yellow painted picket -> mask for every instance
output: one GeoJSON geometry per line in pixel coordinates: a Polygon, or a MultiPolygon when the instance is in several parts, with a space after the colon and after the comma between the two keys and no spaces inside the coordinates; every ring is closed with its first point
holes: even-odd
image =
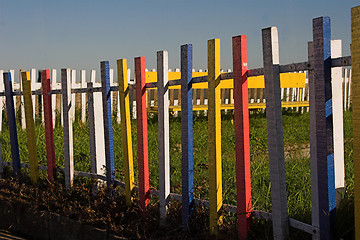
{"type": "Polygon", "coordinates": [[[26,125],[27,139],[29,156],[30,170],[30,179],[33,184],[37,184],[39,179],[39,174],[37,154],[36,140],[35,131],[35,127],[33,115],[33,109],[31,88],[30,73],[23,71],[21,73],[23,90],[25,115],[26,125]]]}
{"type": "Polygon", "coordinates": [[[117,61],[118,73],[119,95],[120,107],[122,140],[123,156],[124,167],[125,173],[125,185],[126,199],[127,205],[131,205],[132,200],[131,195],[132,191],[134,187],[134,178],[133,155],[132,148],[131,125],[130,111],[129,100],[129,90],[127,72],[127,63],[126,59],[121,59],[117,61]]]}
{"type": "Polygon", "coordinates": [[[208,145],[209,153],[209,189],[210,211],[210,230],[212,235],[217,235],[218,231],[218,225],[222,223],[222,218],[221,214],[222,208],[222,179],[221,156],[221,120],[220,97],[221,88],[220,87],[220,39],[213,39],[208,41],[208,81],[209,85],[208,92],[208,103],[209,107],[208,114],[208,135],[209,147],[208,145]]]}

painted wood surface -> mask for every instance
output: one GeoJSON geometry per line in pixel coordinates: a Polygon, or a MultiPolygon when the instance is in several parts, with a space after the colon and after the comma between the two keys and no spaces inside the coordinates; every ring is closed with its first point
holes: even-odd
{"type": "Polygon", "coordinates": [[[170,166],[169,143],[169,107],[168,82],[168,51],[157,51],[157,75],[158,83],[157,81],[158,93],[158,131],[159,153],[159,187],[160,195],[159,193],[160,207],[160,217],[163,224],[167,214],[167,207],[168,199],[170,192],[170,166]]]}
{"type": "MultiPolygon", "coordinates": [[[[81,95],[81,122],[85,123],[86,119],[86,95],[87,94],[83,93],[81,95]]],[[[81,88],[86,88],[86,70],[81,70],[80,73],[80,80],[81,88]]]]}
{"type": "MultiPolygon", "coordinates": [[[[71,92],[70,93],[71,98],[71,102],[73,105],[73,107],[71,107],[69,112],[70,116],[71,120],[72,118],[74,122],[75,121],[76,107],[76,94],[71,92]]],[[[76,70],[72,69],[71,72],[71,82],[70,89],[79,88],[79,84],[76,79],[76,70]]]]}
{"type": "MultiPolygon", "coordinates": [[[[113,111],[114,120],[119,124],[121,124],[120,118],[116,118],[119,116],[120,116],[120,109],[119,96],[119,92],[117,91],[111,91],[112,105],[112,113],[113,111]]],[[[114,76],[114,69],[109,69],[110,85],[111,87],[116,86],[118,86],[118,82],[115,83],[114,76]]]]}
{"type": "MultiPolygon", "coordinates": [[[[332,101],[333,119],[333,134],[334,144],[333,142],[334,150],[334,161],[335,179],[336,199],[337,203],[339,202],[344,192],[345,182],[344,154],[344,137],[343,130],[344,132],[343,123],[343,88],[342,67],[332,67],[331,70],[332,101]]],[[[342,40],[331,40],[331,58],[337,58],[342,57],[342,40]]]]}
{"type": "MultiPolygon", "coordinates": [[[[33,91],[41,88],[41,83],[40,85],[37,81],[37,71],[36,69],[32,69],[30,70],[31,86],[31,90],[33,91]]],[[[35,120],[36,104],[36,97],[38,96],[32,95],[33,112],[34,118],[35,120]]]]}
{"type": "MultiPolygon", "coordinates": [[[[88,91],[87,96],[87,101],[89,132],[89,139],[90,159],[91,173],[97,174],[96,144],[95,125],[94,109],[94,105],[93,82],[90,80],[87,84],[88,91]]],[[[92,192],[94,196],[97,194],[97,183],[93,181],[93,188],[92,192]]]]}
{"type": "MultiPolygon", "coordinates": [[[[317,159],[317,134],[316,128],[317,130],[316,117],[316,111],[315,90],[316,90],[314,78],[314,71],[309,71],[309,114],[310,126],[310,158],[311,180],[311,191],[312,213],[312,226],[320,229],[319,222],[319,211],[318,213],[319,206],[318,185],[317,168],[318,170],[317,159]]],[[[313,42],[308,42],[308,60],[310,64],[314,64],[314,59],[313,42]]],[[[317,235],[313,235],[313,239],[320,239],[320,234],[315,234],[317,235]]]]}
{"type": "Polygon", "coordinates": [[[11,75],[9,72],[5,72],[4,74],[3,72],[3,80],[5,88],[6,104],[9,132],[10,137],[11,153],[12,162],[13,174],[17,177],[20,173],[20,163],[19,148],[17,132],[15,113],[14,98],[14,96],[12,88],[12,82],[11,75]]]}
{"type": "MultiPolygon", "coordinates": [[[[102,92],[93,92],[92,87],[101,87],[100,83],[96,82],[96,71],[91,69],[90,74],[89,82],[87,84],[88,91],[87,96],[88,115],[89,131],[89,140],[90,154],[91,172],[100,175],[105,176],[106,174],[105,168],[106,164],[105,158],[104,129],[103,124],[102,101],[102,92]]],[[[96,194],[97,192],[98,183],[94,183],[93,194],[96,194]]]]}
{"type": "Polygon", "coordinates": [[[43,104],[44,112],[45,128],[46,150],[47,156],[48,178],[52,183],[56,177],[55,166],[56,168],[55,161],[55,155],[54,138],[53,125],[51,95],[50,70],[42,70],[41,73],[42,88],[43,104]]]}
{"type": "MultiPolygon", "coordinates": [[[[305,87],[305,73],[280,73],[280,84],[281,88],[298,88],[305,87]]],[[[248,88],[265,88],[264,79],[264,75],[259,75],[261,76],[256,76],[248,77],[248,88]]],[[[221,73],[222,77],[221,76],[220,88],[223,89],[233,88],[233,78],[224,78],[229,73],[221,73]]],[[[146,82],[149,83],[153,82],[157,82],[157,72],[146,72],[146,82]]],[[[193,89],[208,89],[208,82],[202,82],[200,83],[193,83],[193,89]]],[[[169,81],[178,80],[181,78],[180,72],[169,72],[169,81]]],[[[207,76],[209,74],[206,72],[193,72],[193,77],[207,76]]],[[[174,86],[169,86],[169,89],[180,89],[180,85],[176,85],[174,86]]]]}
{"type": "Polygon", "coordinates": [[[351,46],[352,68],[352,93],[353,123],[353,146],[354,154],[353,152],[354,166],[354,206],[355,210],[354,214],[355,218],[355,239],[360,240],[360,5],[351,9],[351,40],[352,44],[351,46]]]}
{"type": "Polygon", "coordinates": [[[193,108],[192,110],[193,91],[191,82],[192,78],[192,44],[181,45],[181,115],[181,148],[182,156],[181,160],[182,174],[182,222],[184,230],[188,229],[189,225],[189,221],[190,215],[192,211],[193,205],[192,200],[193,202],[193,108]]]}
{"type": "Polygon", "coordinates": [[[248,92],[247,67],[247,39],[246,35],[241,35],[232,38],[233,58],[234,99],[234,116],[235,136],[235,146],[237,194],[237,219],[238,239],[245,239],[250,228],[252,207],[251,198],[251,184],[250,161],[250,151],[249,128],[248,92]]]}
{"type": "Polygon", "coordinates": [[[62,107],[63,125],[64,157],[64,166],[65,184],[65,188],[69,191],[73,184],[74,174],[74,167],[73,146],[73,127],[74,115],[72,114],[72,110],[74,107],[74,103],[72,102],[71,89],[72,84],[71,77],[71,69],[61,69],[62,94],[62,107]]]}
{"type": "Polygon", "coordinates": [[[117,60],[118,78],[119,93],[119,97],[121,116],[121,124],[122,144],[122,148],[125,176],[125,189],[126,199],[127,205],[131,205],[132,201],[132,193],[134,186],[134,178],[133,155],[132,147],[131,126],[130,108],[129,101],[129,91],[127,71],[127,63],[126,59],[117,60]]]}
{"type": "MultiPolygon", "coordinates": [[[[95,137],[96,153],[96,173],[101,175],[106,176],[106,167],[105,144],[104,122],[103,109],[103,105],[102,92],[95,92],[93,93],[94,103],[94,127],[95,133],[96,139],[95,137]]],[[[96,72],[95,70],[91,70],[90,78],[90,82],[94,83],[94,87],[101,87],[101,80],[100,78],[97,82],[96,76],[96,72]]]]}
{"type": "MultiPolygon", "coordinates": [[[[61,89],[61,83],[57,83],[57,71],[56,69],[52,69],[51,72],[51,88],[52,90],[61,89]]],[[[56,116],[57,112],[56,105],[56,99],[57,95],[56,94],[52,94],[51,98],[52,114],[53,128],[55,128],[56,122],[56,116]]]]}
{"type": "MultiPolygon", "coordinates": [[[[0,96],[0,131],[2,131],[2,114],[4,107],[4,102],[5,98],[4,96],[0,96]]],[[[3,75],[4,71],[2,70],[0,70],[0,92],[4,92],[4,86],[3,75]]]]}
{"type": "MultiPolygon", "coordinates": [[[[314,68],[313,73],[313,78],[315,90],[313,93],[315,102],[311,107],[315,107],[315,121],[310,123],[316,125],[315,133],[316,139],[316,158],[317,172],[311,177],[317,177],[318,191],[318,209],[312,209],[318,212],[318,218],[320,230],[320,239],[329,239],[332,233],[333,223],[336,205],[335,190],[334,168],[333,135],[332,108],[331,72],[331,56],[330,41],[331,37],[330,26],[330,17],[321,17],[313,19],[313,64],[314,68]]],[[[314,138],[310,138],[310,146],[313,142],[314,138]]],[[[315,224],[316,217],[313,221],[315,224]]]]}
{"type": "Polygon", "coordinates": [[[274,239],[288,239],[289,235],[287,200],[286,185],[286,177],[284,153],[283,132],[282,113],[281,102],[279,64],[279,51],[278,32],[276,27],[271,27],[262,30],[263,56],[263,60],[265,83],[266,107],[267,130],[268,142],[269,162],[271,189],[273,234],[274,239]]]}
{"type": "Polygon", "coordinates": [[[149,174],[148,151],[148,145],[147,122],[146,95],[145,66],[145,57],[138,57],[134,59],[134,63],[136,83],[136,95],[137,117],[137,129],[138,161],[139,193],[139,204],[143,215],[145,212],[146,207],[150,202],[149,179],[149,174]]]}
{"type": "Polygon", "coordinates": [[[33,108],[31,95],[32,95],[31,91],[31,87],[30,72],[21,71],[23,93],[24,101],[26,128],[29,159],[30,167],[30,177],[31,181],[34,185],[38,184],[39,177],[39,173],[37,153],[37,148],[35,131],[35,127],[33,115],[33,108]]]}
{"type": "Polygon", "coordinates": [[[103,61],[100,63],[101,75],[101,80],[103,111],[104,130],[105,148],[106,169],[107,185],[108,187],[112,186],[114,182],[115,176],[114,153],[113,133],[112,122],[111,99],[110,88],[109,61],[103,61]]]}
{"type": "Polygon", "coordinates": [[[209,105],[208,114],[208,131],[209,177],[209,190],[210,212],[210,232],[213,236],[218,234],[218,225],[222,223],[222,181],[221,138],[221,121],[220,98],[220,39],[208,40],[208,107],[209,105]]]}
{"type": "MultiPolygon", "coordinates": [[[[25,113],[24,102],[24,98],[23,93],[20,97],[19,102],[14,104],[20,105],[20,110],[21,126],[24,131],[26,131],[26,120],[25,113]]],[[[18,83],[19,91],[23,91],[22,81],[21,78],[22,71],[20,68],[19,74],[19,78],[18,83]]]]}
{"type": "MultiPolygon", "coordinates": [[[[10,73],[12,86],[12,91],[14,92],[18,92],[20,89],[20,84],[16,82],[15,81],[15,70],[12,69],[8,71],[10,73]]],[[[17,96],[13,95],[14,100],[15,116],[16,114],[18,109],[17,100],[17,96]]]]}
{"type": "MultiPolygon", "coordinates": [[[[120,107],[119,94],[119,92],[113,92],[113,95],[112,95],[114,99],[113,104],[113,112],[117,113],[115,115],[116,122],[119,124],[121,124],[121,120],[120,107]]],[[[129,91],[129,99],[133,99],[130,95],[130,88],[129,91]]],[[[118,85],[116,84],[111,83],[111,80],[109,84],[118,85]]],[[[129,80],[129,74],[128,76],[128,82],[129,80]]],[[[131,109],[130,110],[131,112],[131,109]]]]}

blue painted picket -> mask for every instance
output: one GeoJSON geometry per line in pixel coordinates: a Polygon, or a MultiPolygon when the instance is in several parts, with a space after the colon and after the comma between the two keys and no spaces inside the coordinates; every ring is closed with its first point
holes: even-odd
{"type": "Polygon", "coordinates": [[[313,37],[312,50],[313,72],[311,80],[313,88],[310,93],[310,106],[313,110],[310,112],[311,130],[311,136],[310,144],[316,149],[311,152],[316,155],[311,158],[312,176],[312,183],[315,184],[318,191],[317,196],[313,196],[314,207],[318,209],[313,208],[313,225],[317,226],[321,229],[320,234],[320,239],[330,239],[334,221],[333,220],[336,206],[335,189],[334,169],[333,146],[332,106],[331,75],[331,51],[330,46],[331,40],[330,21],[330,17],[320,17],[313,19],[313,37]]]}
{"type": "Polygon", "coordinates": [[[101,71],[101,86],[102,90],[103,110],[104,129],[105,143],[105,148],[106,168],[107,186],[109,187],[114,184],[115,176],[114,153],[113,132],[112,122],[111,99],[110,86],[109,65],[109,61],[102,61],[100,65],[101,71]]]}
{"type": "Polygon", "coordinates": [[[19,147],[17,134],[17,130],[15,114],[14,97],[12,86],[12,77],[10,73],[6,72],[7,73],[3,73],[3,77],[5,89],[6,102],[6,106],[8,121],[10,138],[11,152],[12,162],[13,172],[15,176],[19,174],[20,172],[20,164],[19,147]]]}
{"type": "Polygon", "coordinates": [[[189,220],[189,215],[192,211],[193,189],[193,105],[192,101],[193,97],[192,91],[192,45],[190,44],[181,46],[181,115],[181,133],[182,165],[182,218],[183,228],[186,229],[188,228],[189,220]]]}

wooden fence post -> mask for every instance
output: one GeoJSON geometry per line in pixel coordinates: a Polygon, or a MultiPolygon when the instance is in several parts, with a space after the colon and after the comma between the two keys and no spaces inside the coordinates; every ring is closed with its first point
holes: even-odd
{"type": "Polygon", "coordinates": [[[137,121],[137,135],[138,151],[139,191],[140,206],[143,215],[145,213],[145,209],[150,200],[149,181],[148,149],[147,119],[146,98],[146,90],[145,59],[144,57],[136,57],[134,61],[136,85],[136,99],[137,121]]]}
{"type": "MultiPolygon", "coordinates": [[[[19,106],[20,104],[20,109],[21,125],[23,130],[26,130],[26,120],[24,104],[24,95],[21,95],[20,97],[20,101],[19,106]]],[[[20,70],[19,73],[19,91],[23,91],[22,81],[21,78],[22,70],[20,70]]]]}
{"type": "Polygon", "coordinates": [[[24,102],[26,126],[27,138],[28,148],[30,167],[30,177],[32,184],[36,185],[38,183],[39,175],[36,141],[35,128],[33,113],[32,97],[31,89],[30,72],[21,72],[24,102]]]}
{"type": "Polygon", "coordinates": [[[193,206],[193,135],[193,105],[192,100],[193,96],[192,82],[191,84],[192,76],[192,44],[181,45],[181,134],[182,168],[182,218],[183,230],[188,229],[189,222],[189,218],[192,211],[193,206]]]}
{"type": "Polygon", "coordinates": [[[209,190],[210,212],[210,231],[212,235],[218,235],[218,225],[222,223],[222,183],[221,148],[221,120],[220,95],[221,91],[220,86],[220,39],[208,40],[208,138],[209,144],[208,148],[209,154],[209,190]]]}
{"type": "Polygon", "coordinates": [[[333,138],[332,105],[331,78],[331,56],[330,41],[331,37],[330,32],[330,17],[321,17],[313,19],[313,40],[310,55],[311,64],[313,67],[313,71],[309,80],[310,102],[310,146],[314,145],[311,149],[311,166],[312,188],[318,192],[312,191],[313,194],[318,196],[312,196],[312,218],[313,225],[320,228],[320,239],[329,239],[332,233],[333,221],[336,208],[334,169],[333,138]]]}
{"type": "MultiPolygon", "coordinates": [[[[0,98],[0,131],[2,131],[2,115],[4,102],[2,101],[6,98],[2,96],[0,98]]],[[[4,71],[2,70],[0,70],[0,92],[4,92],[4,86],[3,75],[4,71]]]]}
{"type": "MultiPolygon", "coordinates": [[[[312,213],[312,226],[319,229],[319,213],[318,211],[319,207],[318,188],[317,167],[318,169],[317,163],[317,159],[316,136],[316,124],[310,124],[316,122],[316,117],[315,94],[315,90],[314,71],[309,69],[308,73],[309,105],[309,110],[310,132],[310,157],[311,179],[311,191],[312,213]]],[[[308,61],[312,66],[314,62],[313,47],[313,42],[308,42],[308,61]]],[[[313,240],[320,239],[319,233],[313,235],[313,240]]]]}
{"type": "MultiPolygon", "coordinates": [[[[85,123],[86,119],[86,93],[82,93],[81,96],[81,119],[82,123],[85,123]]],[[[80,73],[80,80],[81,88],[86,88],[86,70],[81,70],[80,73]]]]}
{"type": "Polygon", "coordinates": [[[234,98],[234,115],[235,137],[236,170],[237,188],[237,226],[239,239],[245,239],[250,228],[252,207],[251,200],[251,184],[250,159],[249,121],[248,98],[247,64],[247,40],[246,35],[232,37],[233,53],[233,69],[234,88],[233,92],[234,98]]]}
{"type": "MultiPolygon", "coordinates": [[[[38,88],[37,77],[37,73],[36,69],[32,69],[30,70],[31,86],[31,90],[33,91],[38,89],[37,86],[38,88]]],[[[32,95],[33,112],[33,116],[35,120],[36,118],[35,119],[36,115],[35,117],[36,109],[36,95],[32,95]]]]}
{"type": "MultiPolygon", "coordinates": [[[[116,113],[116,115],[114,116],[116,120],[116,123],[119,124],[121,123],[120,105],[119,96],[118,97],[119,93],[120,92],[113,92],[113,96],[116,95],[117,95],[116,101],[114,101],[114,110],[116,113]]],[[[130,112],[132,111],[131,106],[132,105],[131,102],[130,103],[129,101],[129,106],[130,112]]],[[[130,90],[129,88],[129,100],[130,102],[131,101],[130,90]]],[[[129,80],[129,75],[127,75],[128,77],[129,80]]]]}
{"type": "Polygon", "coordinates": [[[169,108],[168,85],[168,51],[157,51],[157,77],[158,99],[158,127],[159,149],[159,189],[160,193],[159,197],[160,201],[160,217],[163,224],[167,214],[167,206],[169,198],[170,190],[170,167],[169,144],[169,108]]]}
{"type": "Polygon", "coordinates": [[[73,127],[74,115],[72,114],[72,110],[75,106],[73,105],[76,103],[72,102],[71,88],[72,84],[71,77],[71,69],[61,69],[62,91],[62,108],[63,124],[64,146],[64,164],[65,182],[65,186],[68,191],[72,187],[74,175],[74,169],[73,148],[73,127]]]}
{"type": "Polygon", "coordinates": [[[45,126],[46,149],[47,154],[47,158],[48,178],[52,183],[56,177],[55,153],[54,142],[53,123],[52,112],[51,95],[50,70],[42,70],[41,73],[42,89],[44,114],[45,126]]]}
{"type": "Polygon", "coordinates": [[[351,9],[351,38],[352,42],[351,47],[352,69],[352,97],[353,119],[353,146],[354,154],[353,152],[354,166],[354,205],[355,210],[354,214],[355,218],[355,239],[360,240],[360,5],[351,9]]]}
{"type": "MultiPolygon", "coordinates": [[[[345,182],[344,154],[343,113],[343,89],[342,85],[343,81],[342,74],[342,67],[333,67],[331,70],[332,99],[333,119],[334,158],[335,182],[336,195],[336,199],[337,203],[339,203],[344,192],[345,182]]],[[[342,57],[342,40],[331,40],[331,58],[335,58],[342,57]]]]}
{"type": "Polygon", "coordinates": [[[111,97],[110,86],[109,65],[109,61],[102,61],[100,65],[101,69],[101,80],[103,111],[104,128],[105,150],[106,166],[107,186],[109,187],[113,185],[115,177],[114,154],[113,131],[112,124],[111,97]]]}
{"type": "MultiPolygon", "coordinates": [[[[91,172],[101,175],[105,176],[105,168],[106,164],[105,157],[104,131],[103,123],[102,102],[102,92],[93,92],[92,88],[101,85],[95,81],[96,74],[96,70],[91,70],[90,75],[90,80],[87,84],[88,92],[88,111],[89,133],[90,161],[91,163],[91,172]]],[[[95,182],[93,189],[93,194],[96,195],[98,186],[95,182]]]]}
{"type": "Polygon", "coordinates": [[[12,88],[12,82],[11,75],[8,71],[7,73],[3,73],[3,77],[5,89],[6,102],[6,106],[8,121],[10,138],[11,152],[12,162],[13,172],[16,177],[20,174],[20,163],[19,148],[17,134],[16,120],[15,115],[14,96],[12,88]]]}
{"type": "MultiPolygon", "coordinates": [[[[90,157],[91,173],[97,173],[97,165],[96,146],[95,123],[94,111],[95,113],[94,105],[93,80],[90,76],[90,80],[87,84],[87,98],[88,114],[89,134],[89,139],[90,157]]],[[[93,195],[96,195],[98,190],[96,182],[93,182],[93,186],[92,191],[93,195]]],[[[91,74],[92,76],[92,71],[91,74]]]]}
{"type": "Polygon", "coordinates": [[[279,61],[279,53],[278,32],[276,27],[271,27],[262,30],[263,54],[263,59],[265,86],[266,104],[267,131],[268,139],[269,164],[270,172],[272,208],[272,213],[273,231],[274,239],[288,239],[289,235],[288,222],[287,196],[286,191],[286,176],[284,154],[283,132],[280,84],[279,61]]]}
{"type": "MultiPolygon", "coordinates": [[[[52,105],[52,120],[53,128],[55,128],[56,122],[56,113],[57,115],[56,106],[56,94],[52,94],[51,101],[52,105]]],[[[57,86],[57,71],[56,69],[52,69],[51,72],[51,89],[53,90],[58,89],[57,86]]]]}
{"type": "MultiPolygon", "coordinates": [[[[116,119],[115,112],[119,112],[120,110],[120,108],[116,107],[119,105],[115,103],[118,102],[119,102],[119,92],[112,91],[111,93],[112,105],[112,114],[114,122],[120,124],[120,119],[116,119]]],[[[118,86],[118,83],[115,84],[114,79],[114,69],[111,69],[110,67],[109,71],[110,87],[114,86],[118,86]]]]}
{"type": "MultiPolygon", "coordinates": [[[[16,83],[15,80],[15,70],[11,69],[12,70],[9,70],[10,75],[11,75],[12,91],[15,92],[19,91],[20,89],[19,83],[16,83]]],[[[15,95],[13,96],[14,100],[14,104],[15,116],[16,118],[18,108],[17,107],[17,96],[15,95]]]]}
{"type": "Polygon", "coordinates": [[[121,116],[121,124],[123,156],[125,175],[125,183],[126,199],[127,205],[131,205],[132,199],[131,195],[134,187],[134,179],[133,156],[132,148],[131,125],[130,109],[129,100],[129,90],[127,74],[127,63],[126,59],[117,60],[118,74],[119,97],[121,116]]]}

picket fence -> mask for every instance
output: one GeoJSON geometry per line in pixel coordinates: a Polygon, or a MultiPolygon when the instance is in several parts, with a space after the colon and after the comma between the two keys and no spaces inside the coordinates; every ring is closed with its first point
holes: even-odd
{"type": "MultiPolygon", "coordinates": [[[[247,69],[246,35],[233,37],[233,72],[220,73],[220,39],[208,40],[208,63],[207,76],[193,77],[192,64],[192,44],[181,45],[181,78],[169,82],[168,51],[157,51],[157,83],[146,82],[145,57],[135,57],[135,92],[138,151],[139,187],[134,186],[134,176],[131,131],[129,72],[126,59],[117,60],[117,71],[118,81],[115,86],[110,86],[112,72],[107,61],[100,62],[101,83],[95,81],[95,71],[90,72],[90,81],[86,82],[85,71],[80,72],[80,84],[74,81],[76,72],[69,69],[61,69],[61,83],[50,77],[50,70],[41,70],[41,83],[35,82],[36,70],[29,72],[21,71],[22,91],[13,91],[13,72],[3,72],[4,92],[1,88],[0,96],[5,96],[10,138],[12,162],[4,162],[0,156],[0,174],[3,174],[3,166],[12,166],[14,176],[18,175],[21,167],[30,167],[30,178],[35,185],[38,181],[39,169],[47,170],[49,180],[53,181],[55,171],[64,172],[66,189],[70,189],[75,175],[106,181],[109,187],[116,182],[125,188],[127,205],[132,203],[132,191],[139,190],[139,203],[144,215],[151,194],[158,195],[160,203],[160,215],[163,222],[166,218],[168,202],[172,199],[182,201],[183,226],[186,231],[193,204],[207,206],[210,210],[210,233],[216,235],[218,226],[222,221],[222,211],[229,211],[237,214],[237,227],[240,240],[245,238],[248,232],[252,217],[272,219],[274,239],[288,239],[290,226],[312,234],[314,239],[328,239],[332,236],[333,217],[336,207],[336,189],[344,188],[343,149],[339,151],[338,134],[336,128],[342,130],[342,114],[344,106],[348,109],[350,102],[350,88],[353,92],[352,106],[354,118],[354,171],[355,193],[355,219],[356,239],[360,239],[360,169],[359,165],[360,161],[360,84],[360,6],[352,9],[352,57],[336,57],[331,53],[330,17],[313,18],[313,41],[309,43],[309,58],[307,62],[279,65],[279,51],[277,27],[262,29],[263,55],[264,68],[247,69]],[[312,225],[304,223],[288,217],[285,170],[280,79],[280,72],[307,72],[308,88],[301,91],[304,96],[308,95],[310,118],[310,145],[312,212],[312,225]],[[272,213],[252,210],[251,198],[249,132],[249,116],[248,77],[264,75],[265,87],[269,158],[272,206],[272,213]],[[208,82],[207,94],[207,108],[209,136],[209,200],[195,199],[193,195],[193,140],[192,129],[194,104],[198,101],[193,101],[193,85],[208,82]],[[222,204],[221,140],[221,87],[219,83],[233,78],[233,99],[228,99],[229,104],[233,101],[234,109],[237,196],[237,206],[222,204]],[[180,85],[181,98],[182,166],[182,195],[170,193],[169,136],[169,87],[180,85]],[[73,133],[72,124],[75,118],[75,110],[76,94],[81,94],[82,103],[87,102],[89,129],[91,173],[74,171],[73,154],[73,133]],[[147,90],[151,88],[157,88],[158,135],[159,139],[159,190],[149,190],[149,176],[147,130],[147,90]],[[115,179],[112,119],[113,119],[113,105],[111,93],[117,94],[120,116],[125,178],[124,183],[115,179]],[[37,161],[34,122],[35,96],[42,96],[45,127],[47,156],[47,166],[39,166],[37,161]],[[15,100],[18,96],[23,97],[25,122],[28,140],[29,164],[20,163],[15,116],[15,100]],[[60,96],[62,120],[64,136],[64,168],[56,168],[54,152],[53,119],[58,96],[60,96]],[[348,80],[334,82],[331,88],[331,78],[336,79],[339,75],[348,80]],[[104,175],[102,166],[107,166],[104,175]]],[[[56,70],[52,70],[52,77],[56,76],[56,70]]]]}
{"type": "MultiPolygon", "coordinates": [[[[296,76],[290,75],[290,79],[285,79],[287,87],[282,87],[281,91],[282,107],[289,108],[302,111],[308,111],[309,100],[308,79],[308,71],[304,70],[304,76],[296,76]]],[[[264,81],[262,77],[249,86],[248,90],[249,102],[249,110],[258,110],[266,108],[266,100],[264,92],[264,81]]],[[[351,105],[350,84],[351,86],[351,67],[342,67],[342,73],[332,77],[332,81],[341,83],[343,102],[343,109],[348,110],[351,105]]],[[[96,75],[96,70],[91,70],[87,78],[85,69],[78,71],[71,68],[71,89],[81,88],[85,88],[88,81],[97,82],[96,75]]],[[[207,87],[197,86],[193,91],[193,110],[198,112],[202,110],[206,116],[207,110],[207,87]]],[[[74,94],[73,92],[72,96],[75,103],[75,118],[80,119],[84,123],[86,120],[87,98],[86,94],[74,94]]],[[[234,97],[232,84],[227,84],[221,90],[221,109],[227,110],[234,109],[234,97]]],[[[176,116],[181,109],[181,98],[180,87],[175,89],[169,88],[169,110],[176,116]]],[[[131,77],[131,69],[128,69],[129,99],[132,119],[136,119],[135,80],[131,77]]],[[[150,87],[147,91],[147,106],[148,112],[157,112],[157,90],[150,87]]],[[[23,129],[26,129],[24,104],[23,97],[18,96],[15,100],[15,107],[23,129]]],[[[30,69],[31,89],[34,91],[41,90],[41,70],[30,69]]],[[[53,127],[55,127],[55,118],[61,116],[61,95],[52,95],[53,127]]],[[[112,91],[112,110],[117,122],[120,123],[120,104],[118,100],[118,92],[112,91]]],[[[43,121],[44,115],[41,96],[36,97],[34,94],[32,102],[34,111],[33,114],[39,115],[43,121]]],[[[17,77],[14,70],[9,70],[12,77],[12,87],[14,92],[22,92],[21,73],[21,69],[19,72],[19,77],[17,77]]],[[[61,89],[61,83],[57,69],[51,69],[51,90],[61,89]]],[[[331,40],[332,50],[336,49],[338,53],[335,57],[341,57],[341,40],[331,40]]],[[[114,77],[114,69],[110,69],[110,86],[117,87],[117,81],[114,77]]],[[[193,68],[192,73],[206,75],[207,69],[204,71],[200,68],[197,72],[193,68]]],[[[4,101],[4,97],[0,97],[0,109],[3,109],[4,101]]],[[[150,73],[155,74],[155,81],[157,72],[153,68],[150,73]]],[[[153,80],[146,74],[146,82],[153,80]]],[[[4,89],[3,82],[1,79],[0,84],[0,89],[4,89]]],[[[171,76],[169,80],[178,79],[171,76]]],[[[231,74],[231,68],[226,71],[231,74]]],[[[148,73],[148,68],[144,70],[148,73]]],[[[175,69],[176,73],[180,69],[175,69]]],[[[171,74],[171,68],[168,73],[171,74]]],[[[2,117],[0,113],[0,122],[2,117]]],[[[0,132],[2,127],[0,124],[0,132]]],[[[335,53],[332,53],[333,58],[335,53]]]]}

